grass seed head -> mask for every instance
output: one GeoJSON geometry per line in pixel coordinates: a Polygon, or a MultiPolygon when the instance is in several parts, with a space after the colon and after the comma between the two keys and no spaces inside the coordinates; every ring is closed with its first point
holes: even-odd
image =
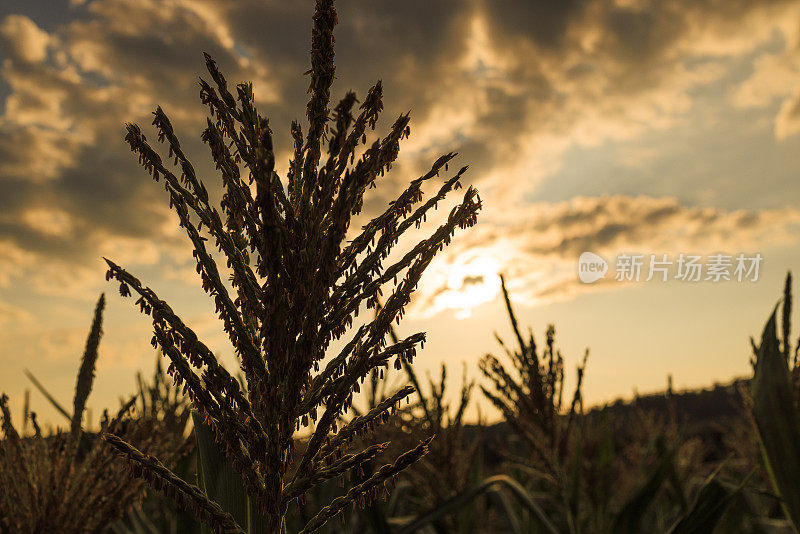
{"type": "MultiPolygon", "coordinates": [[[[171,206],[192,245],[197,270],[240,363],[245,381],[241,387],[166,302],[122,267],[109,260],[108,277],[119,282],[121,295],[136,294],[141,311],[152,318],[155,343],[169,360],[168,370],[212,428],[221,446],[246,481],[248,490],[268,519],[270,531],[277,531],[290,501],[333,473],[345,472],[354,458],[364,458],[372,449],[336,457],[332,454],[363,428],[381,421],[393,404],[381,404],[365,416],[340,425],[362,380],[393,362],[396,368],[410,362],[424,333],[390,344],[386,342],[393,322],[399,322],[426,267],[459,229],[474,225],[481,203],[476,190],[470,186],[442,225],[396,260],[392,252],[403,233],[419,225],[459,184],[466,167],[444,182],[432,198],[423,203],[422,185],[439,175],[456,154],[446,154],[352,237],[351,224],[363,209],[365,196],[397,159],[401,141],[410,134],[408,113],[399,116],[384,136],[369,142],[367,130],[374,130],[383,107],[381,83],[377,81],[360,104],[352,91],[333,107],[330,101],[335,70],[333,29],[338,20],[332,0],[317,0],[313,21],[307,127],[292,123],[293,152],[285,180],[276,173],[272,130],[255,105],[251,83],[241,83],[232,90],[211,56],[205,55],[210,80],[200,80],[200,99],[210,112],[202,138],[209,147],[222,187],[221,201],[215,205],[182,148],[167,115],[159,106],[153,114],[158,141],[168,146],[168,158],[163,160],[136,124],[127,124],[126,141],[147,172],[164,184],[171,206]],[[314,428],[301,454],[294,454],[294,432],[314,421],[314,428]],[[380,296],[389,291],[376,317],[355,328],[359,308],[375,308],[380,296]],[[349,336],[338,355],[328,354],[332,342],[349,336]],[[228,282],[218,264],[221,258],[231,274],[228,282]]],[[[367,481],[364,491],[418,458],[426,450],[422,445],[367,481]]],[[[169,486],[171,480],[156,473],[151,464],[130,456],[147,473],[169,486]]],[[[309,523],[315,525],[343,507],[339,504],[309,523]]],[[[358,492],[347,498],[347,505],[367,494],[358,492]]]]}

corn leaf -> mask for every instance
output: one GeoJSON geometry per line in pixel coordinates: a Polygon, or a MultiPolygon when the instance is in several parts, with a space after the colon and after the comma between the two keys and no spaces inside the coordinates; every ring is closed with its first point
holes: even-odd
{"type": "MultiPolygon", "coordinates": [[[[223,510],[231,514],[240,526],[246,526],[248,522],[248,498],[241,477],[233,468],[229,460],[220,450],[214,439],[214,433],[196,412],[192,412],[198,455],[198,469],[200,487],[208,498],[220,505],[223,510]]],[[[205,534],[207,526],[202,529],[205,534]]]]}
{"type": "Polygon", "coordinates": [[[499,486],[503,487],[511,493],[523,507],[529,510],[537,522],[541,532],[547,532],[551,534],[558,534],[559,531],[546,516],[543,511],[526,490],[510,477],[503,475],[497,475],[488,478],[478,484],[474,485],[427,512],[422,514],[399,530],[397,534],[411,534],[447,515],[456,512],[465,506],[470,506],[473,500],[499,486]]]}
{"type": "Polygon", "coordinates": [[[706,479],[691,507],[669,530],[667,534],[703,534],[712,532],[721,518],[733,495],[738,494],[741,488],[731,491],[724,486],[717,478],[717,471],[706,479]]]}
{"type": "MultiPolygon", "coordinates": [[[[489,494],[492,498],[496,500],[503,512],[503,516],[506,520],[509,532],[513,534],[522,534],[523,532],[521,520],[514,509],[513,504],[506,494],[506,493],[498,489],[491,488],[489,494]]],[[[473,525],[474,523],[469,524],[473,525]]]]}
{"type": "Polygon", "coordinates": [[[660,452],[659,461],[645,483],[623,507],[615,520],[613,532],[622,534],[627,533],[634,534],[640,532],[640,525],[643,518],[650,505],[654,502],[656,497],[664,482],[668,477],[673,468],[673,451],[667,451],[660,439],[657,445],[660,452]]]}
{"type": "Polygon", "coordinates": [[[763,331],[761,343],[757,355],[754,378],[752,382],[753,414],[759,437],[764,460],[775,490],[780,495],[784,512],[793,524],[796,533],[800,524],[800,432],[790,384],[788,364],[780,349],[776,332],[776,313],[774,310],[763,331]]]}
{"type": "MultiPolygon", "coordinates": [[[[199,465],[197,450],[194,450],[190,453],[185,455],[178,462],[173,470],[176,475],[187,482],[192,483],[196,481],[191,479],[197,472],[200,477],[198,469],[199,465]]],[[[174,511],[176,522],[176,529],[178,533],[195,534],[201,532],[201,524],[197,522],[194,514],[180,507],[175,507],[174,511]]]]}

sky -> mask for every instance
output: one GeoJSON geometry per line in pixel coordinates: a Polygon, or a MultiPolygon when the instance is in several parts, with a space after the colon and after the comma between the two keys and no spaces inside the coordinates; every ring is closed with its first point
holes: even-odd
{"type": "MultiPolygon", "coordinates": [[[[780,295],[785,272],[800,263],[800,181],[800,2],[773,0],[536,0],[342,0],[337,5],[335,98],[351,88],[362,96],[377,79],[383,80],[385,109],[378,131],[386,131],[398,114],[411,110],[411,133],[396,165],[366,204],[365,215],[374,214],[443,152],[458,151],[457,166],[471,165],[463,183],[478,187],[484,206],[477,226],[459,234],[427,271],[399,333],[429,332],[424,353],[414,361],[419,372],[436,374],[445,362],[455,394],[464,364],[468,378],[480,381],[477,362],[487,352],[501,353],[493,334],[510,339],[511,333],[500,291],[499,274],[503,273],[520,322],[540,339],[553,322],[570,379],[586,348],[591,349],[583,391],[588,405],[662,389],[671,373],[676,388],[703,387],[749,373],[750,344],[780,295]],[[676,279],[680,254],[698,256],[705,270],[714,255],[737,257],[760,257],[758,278],[695,281],[676,279]],[[608,260],[606,277],[589,285],[578,280],[578,258],[587,251],[608,260]],[[642,255],[641,279],[616,280],[621,255],[642,255]],[[659,273],[647,282],[650,255],[672,262],[666,282],[659,273]]],[[[270,118],[283,171],[289,158],[291,119],[304,119],[312,3],[265,0],[31,0],[4,2],[0,8],[0,386],[19,410],[28,383],[22,369],[30,369],[64,405],[69,403],[95,300],[106,291],[108,303],[92,406],[96,414],[135,389],[134,373],[154,366],[148,322],[105,281],[103,255],[126,267],[169,302],[231,368],[237,363],[196,277],[187,239],[181,235],[162,188],[143,171],[123,141],[125,122],[137,122],[150,135],[151,113],[159,103],[169,115],[185,149],[212,191],[220,185],[200,136],[205,118],[197,81],[204,69],[203,51],[212,55],[230,81],[252,80],[259,109],[270,118]]],[[[31,402],[44,421],[62,422],[36,391],[31,402]]],[[[490,408],[476,396],[472,413],[492,417],[490,408]]]]}

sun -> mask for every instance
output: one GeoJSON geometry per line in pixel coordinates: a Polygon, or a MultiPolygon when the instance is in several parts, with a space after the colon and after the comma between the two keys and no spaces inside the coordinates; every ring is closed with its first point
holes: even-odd
{"type": "Polygon", "coordinates": [[[428,302],[430,307],[429,312],[435,313],[439,311],[454,310],[456,319],[465,319],[470,317],[474,308],[494,299],[500,291],[500,280],[499,276],[500,264],[494,257],[487,255],[462,255],[451,262],[439,265],[429,287],[430,295],[428,302]]]}

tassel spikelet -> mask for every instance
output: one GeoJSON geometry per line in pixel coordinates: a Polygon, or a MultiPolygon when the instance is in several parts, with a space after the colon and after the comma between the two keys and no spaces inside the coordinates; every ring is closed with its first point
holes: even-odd
{"type": "MultiPolygon", "coordinates": [[[[392,254],[401,236],[422,223],[450,193],[459,188],[466,167],[444,180],[430,199],[423,201],[423,186],[445,172],[455,153],[445,154],[356,233],[350,225],[363,209],[366,194],[397,160],[401,141],[409,135],[409,114],[399,115],[385,136],[369,141],[383,107],[381,82],[375,83],[361,103],[351,91],[337,104],[331,104],[331,87],[335,76],[333,30],[338,18],[332,0],[317,0],[313,22],[307,127],[294,122],[291,129],[293,151],[285,179],[277,174],[270,121],[257,111],[251,83],[230,86],[212,58],[206,55],[209,80],[200,79],[200,99],[210,112],[201,138],[208,146],[221,182],[221,201],[216,205],[181,146],[167,115],[159,106],[153,114],[157,140],[167,146],[168,158],[162,158],[136,124],[128,124],[126,140],[144,168],[165,187],[169,202],[192,245],[197,270],[238,359],[244,379],[241,384],[221,366],[212,352],[157,293],[109,259],[107,278],[118,282],[122,296],[133,295],[140,310],[153,320],[153,342],[169,361],[168,371],[216,435],[216,441],[243,477],[248,493],[268,522],[268,532],[278,532],[289,504],[321,482],[338,476],[381,453],[381,444],[348,453],[354,437],[384,421],[389,411],[413,390],[404,388],[363,416],[347,421],[345,417],[362,380],[411,363],[424,332],[387,344],[392,323],[399,322],[426,267],[458,230],[475,225],[482,201],[471,186],[437,229],[403,254],[392,254]],[[294,453],[295,432],[314,423],[302,452],[294,453]],[[362,307],[378,309],[373,319],[356,327],[355,322],[362,307]],[[340,352],[329,355],[330,344],[344,338],[340,352]]],[[[368,499],[375,487],[423,455],[427,448],[422,444],[372,476],[344,497],[323,510],[306,528],[311,531],[357,500],[368,499]]],[[[171,479],[155,462],[143,460],[111,434],[106,439],[136,465],[135,474],[164,486],[171,479]]],[[[193,490],[172,484],[169,491],[185,502],[196,502],[193,490]]],[[[224,529],[230,528],[205,505],[194,505],[224,529]]]]}

